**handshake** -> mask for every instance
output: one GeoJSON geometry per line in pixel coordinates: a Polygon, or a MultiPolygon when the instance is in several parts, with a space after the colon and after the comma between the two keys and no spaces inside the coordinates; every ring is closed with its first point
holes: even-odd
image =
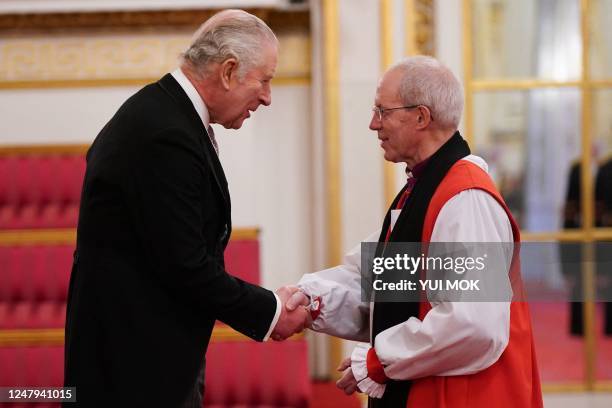
{"type": "Polygon", "coordinates": [[[301,332],[305,329],[311,327],[312,323],[311,311],[309,310],[310,301],[309,297],[305,294],[296,286],[285,286],[277,290],[276,294],[280,299],[282,304],[280,316],[270,336],[273,340],[278,341],[284,340],[293,335],[301,332]]]}

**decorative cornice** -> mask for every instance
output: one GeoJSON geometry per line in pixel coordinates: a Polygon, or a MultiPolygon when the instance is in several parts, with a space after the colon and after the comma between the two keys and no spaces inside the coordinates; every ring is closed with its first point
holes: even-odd
{"type": "Polygon", "coordinates": [[[435,55],[435,17],[434,0],[414,0],[414,10],[415,14],[414,19],[415,44],[416,52],[421,55],[435,55]]]}
{"type": "MultiPolygon", "coordinates": [[[[174,10],[165,11],[27,14],[0,15],[0,89],[76,87],[103,86],[140,86],[157,80],[163,74],[171,71],[177,66],[180,54],[187,46],[196,27],[218,10],[174,10]]],[[[276,78],[273,85],[308,85],[310,81],[311,65],[310,56],[310,18],[308,10],[293,10],[251,9],[249,11],[265,20],[276,33],[280,42],[280,52],[276,78]]]]}
{"type": "MultiPolygon", "coordinates": [[[[0,31],[19,31],[28,30],[39,31],[81,29],[140,28],[149,29],[153,27],[194,27],[199,25],[219,10],[210,9],[206,10],[177,10],[155,11],[96,12],[29,14],[10,14],[0,15],[0,31]]],[[[261,18],[275,31],[280,31],[290,29],[304,29],[309,30],[310,22],[308,10],[274,10],[273,9],[246,9],[251,13],[261,18]]]]}

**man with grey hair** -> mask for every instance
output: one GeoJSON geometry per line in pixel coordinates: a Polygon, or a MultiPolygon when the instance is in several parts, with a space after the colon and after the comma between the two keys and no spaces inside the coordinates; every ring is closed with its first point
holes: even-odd
{"type": "MultiPolygon", "coordinates": [[[[301,290],[293,294],[286,306],[289,310],[311,303],[321,305],[312,316],[311,329],[350,340],[361,341],[339,367],[343,374],[337,384],[347,395],[359,390],[369,395],[369,407],[417,408],[470,407],[542,407],[542,401],[527,302],[511,302],[509,298],[496,301],[427,301],[427,297],[419,297],[420,301],[406,302],[377,300],[377,293],[372,294],[374,301],[368,302],[361,296],[370,277],[367,270],[362,276],[361,246],[356,246],[346,257],[342,265],[303,276],[297,285],[301,290]]],[[[432,242],[507,243],[498,246],[503,256],[492,258],[500,261],[501,278],[494,286],[509,287],[520,274],[519,263],[506,248],[520,241],[519,229],[488,173],[485,161],[473,155],[458,130],[463,104],[462,87],[449,69],[431,57],[418,56],[403,60],[389,69],[382,78],[377,89],[370,129],[376,130],[386,161],[406,163],[407,182],[388,210],[381,229],[363,241],[377,243],[376,256],[384,255],[388,243],[422,243],[426,248],[432,242]]]]}
{"type": "Polygon", "coordinates": [[[65,386],[76,387],[77,402],[69,406],[95,407],[202,407],[204,357],[215,322],[219,320],[256,341],[266,341],[272,333],[279,340],[303,329],[308,314],[303,308],[291,311],[282,306],[296,289],[284,288],[275,293],[232,276],[225,270],[224,251],[231,234],[230,197],[211,123],[236,130],[261,105],[268,106],[271,102],[270,82],[276,71],[278,42],[272,31],[259,18],[240,10],[227,10],[214,15],[202,25],[182,58],[180,68],[140,90],[125,102],[96,138],[87,154],[87,166],[82,195],[75,254],[68,297],[65,352],[65,386]]]}

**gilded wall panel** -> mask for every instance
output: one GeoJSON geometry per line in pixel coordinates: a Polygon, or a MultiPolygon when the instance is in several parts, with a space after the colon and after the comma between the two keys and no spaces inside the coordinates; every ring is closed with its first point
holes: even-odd
{"type": "MultiPolygon", "coordinates": [[[[49,36],[38,34],[23,36],[14,35],[0,39],[0,87],[47,86],[54,84],[66,85],[101,84],[106,84],[121,81],[146,82],[154,79],[174,69],[177,65],[179,56],[189,43],[192,31],[155,34],[141,33],[85,33],[81,35],[56,34],[49,36]]],[[[297,31],[279,32],[280,50],[277,78],[281,81],[286,80],[308,83],[310,76],[311,65],[310,58],[310,41],[307,32],[297,31]]]]}

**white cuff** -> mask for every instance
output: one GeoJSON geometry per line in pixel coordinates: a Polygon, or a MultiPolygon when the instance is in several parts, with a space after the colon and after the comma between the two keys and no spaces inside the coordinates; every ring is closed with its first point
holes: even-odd
{"type": "Polygon", "coordinates": [[[386,389],[386,384],[380,384],[374,381],[368,377],[365,378],[357,384],[357,385],[360,390],[367,395],[372,398],[382,398],[386,389]]]}
{"type": "Polygon", "coordinates": [[[386,389],[386,384],[379,384],[368,377],[367,362],[367,355],[370,348],[370,345],[366,343],[359,343],[354,349],[351,356],[351,368],[354,376],[357,382],[357,385],[360,391],[372,398],[382,398],[383,395],[386,389]]]}
{"type": "Polygon", "coordinates": [[[370,347],[369,343],[358,343],[354,349],[351,355],[351,366],[353,374],[355,378],[358,382],[368,377],[367,362],[367,354],[370,347]]]}
{"type": "Polygon", "coordinates": [[[264,342],[268,340],[278,321],[283,307],[282,303],[280,299],[277,294],[273,292],[274,295],[277,303],[277,306],[275,314],[270,326],[270,327],[266,335],[263,339],[262,341],[264,342]]]}

